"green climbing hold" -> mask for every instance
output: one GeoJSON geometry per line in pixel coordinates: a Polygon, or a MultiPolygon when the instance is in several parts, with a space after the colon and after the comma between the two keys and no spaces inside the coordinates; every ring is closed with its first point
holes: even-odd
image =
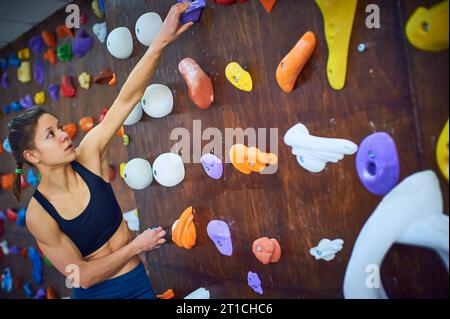
{"type": "Polygon", "coordinates": [[[71,61],[72,57],[72,51],[70,43],[67,44],[58,46],[57,49],[57,55],[60,61],[68,62],[71,61]]]}
{"type": "Polygon", "coordinates": [[[125,146],[128,146],[130,142],[129,136],[128,135],[124,135],[123,138],[123,142],[125,146]]]}
{"type": "Polygon", "coordinates": [[[43,259],[45,264],[49,267],[53,267],[52,263],[51,263],[45,255],[43,255],[43,259]]]}
{"type": "Polygon", "coordinates": [[[40,183],[42,176],[40,172],[38,172],[38,173],[38,180],[40,183]]]}

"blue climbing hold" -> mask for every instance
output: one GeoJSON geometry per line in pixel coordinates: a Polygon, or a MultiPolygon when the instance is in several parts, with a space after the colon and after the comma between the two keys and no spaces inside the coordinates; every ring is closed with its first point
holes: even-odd
{"type": "Polygon", "coordinates": [[[8,60],[3,58],[1,59],[0,60],[0,69],[2,70],[6,70],[8,66],[8,60]]]}
{"type": "Polygon", "coordinates": [[[11,109],[15,112],[19,112],[23,110],[23,106],[17,101],[15,101],[10,104],[11,109]]]}
{"type": "Polygon", "coordinates": [[[12,153],[12,150],[10,145],[9,142],[8,138],[6,138],[3,143],[3,149],[8,153],[12,153]]]}
{"type": "Polygon", "coordinates": [[[28,257],[31,261],[33,265],[32,276],[36,284],[41,285],[43,281],[42,271],[43,269],[42,260],[40,255],[37,249],[33,247],[29,247],[28,252],[28,257]]]}
{"type": "Polygon", "coordinates": [[[12,291],[13,281],[12,274],[10,268],[5,268],[2,273],[1,280],[1,289],[9,293],[10,292],[12,291]]]}
{"type": "Polygon", "coordinates": [[[27,176],[27,183],[31,184],[35,187],[33,188],[37,188],[38,182],[38,178],[33,169],[30,168],[28,171],[27,176]]]}
{"type": "Polygon", "coordinates": [[[15,68],[19,68],[21,64],[21,60],[20,60],[15,52],[8,57],[8,64],[13,67],[15,68]]]}
{"type": "Polygon", "coordinates": [[[25,282],[23,286],[23,290],[25,295],[30,298],[33,297],[33,291],[30,283],[28,281],[26,282],[25,282]]]}
{"type": "Polygon", "coordinates": [[[25,226],[25,220],[26,212],[26,208],[21,208],[18,212],[18,217],[16,221],[16,223],[17,225],[22,227],[25,226]]]}

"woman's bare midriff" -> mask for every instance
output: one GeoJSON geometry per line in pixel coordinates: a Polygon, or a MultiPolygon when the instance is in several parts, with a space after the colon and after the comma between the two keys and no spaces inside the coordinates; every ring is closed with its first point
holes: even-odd
{"type": "MultiPolygon", "coordinates": [[[[130,231],[124,219],[118,229],[112,237],[103,246],[93,253],[84,258],[88,261],[94,260],[108,255],[118,250],[126,245],[131,242],[132,238],[130,231]]],[[[117,277],[126,273],[132,270],[140,263],[140,259],[136,256],[131,259],[114,275],[111,278],[117,277]]]]}

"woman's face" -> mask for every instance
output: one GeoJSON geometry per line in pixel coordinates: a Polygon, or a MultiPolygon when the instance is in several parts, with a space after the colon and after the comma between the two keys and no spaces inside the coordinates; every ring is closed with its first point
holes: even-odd
{"type": "Polygon", "coordinates": [[[38,120],[35,133],[35,152],[37,152],[39,158],[39,162],[48,165],[55,165],[68,163],[76,159],[75,147],[68,135],[63,129],[62,125],[57,118],[49,114],[43,114],[38,120]]]}

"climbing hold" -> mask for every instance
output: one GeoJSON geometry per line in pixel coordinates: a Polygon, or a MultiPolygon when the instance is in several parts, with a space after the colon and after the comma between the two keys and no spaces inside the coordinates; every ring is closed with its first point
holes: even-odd
{"type": "Polygon", "coordinates": [[[58,46],[57,49],[57,55],[58,59],[62,61],[67,62],[71,61],[72,57],[72,51],[70,43],[66,43],[68,44],[58,46]]]}
{"type": "Polygon", "coordinates": [[[5,139],[2,146],[3,146],[3,149],[8,153],[12,153],[11,146],[10,146],[8,138],[5,138],[5,139]]]}
{"type": "Polygon", "coordinates": [[[102,43],[104,43],[107,35],[107,29],[106,22],[102,22],[104,23],[97,23],[93,25],[93,33],[97,36],[98,40],[102,43]]]}
{"type": "Polygon", "coordinates": [[[112,80],[113,76],[109,68],[108,67],[104,67],[95,77],[94,75],[93,81],[98,84],[106,84],[110,82],[112,80]]]}
{"type": "Polygon", "coordinates": [[[109,108],[108,107],[104,107],[101,112],[101,115],[100,115],[98,123],[101,123],[104,119],[106,115],[109,110],[109,108]]]}
{"type": "Polygon", "coordinates": [[[72,140],[76,137],[77,131],[77,127],[75,123],[70,123],[63,126],[63,130],[68,134],[70,139],[72,140]]]}
{"type": "Polygon", "coordinates": [[[137,38],[140,43],[146,46],[150,46],[151,43],[158,33],[162,26],[163,22],[161,18],[157,13],[153,12],[149,12],[140,16],[136,22],[135,27],[135,33],[137,38]]]}
{"type": "Polygon", "coordinates": [[[18,102],[17,101],[13,101],[10,105],[11,109],[15,112],[19,112],[23,109],[22,105],[18,102]]]}
{"type": "Polygon", "coordinates": [[[5,221],[7,220],[7,217],[4,211],[0,210],[0,220],[5,221]]]}
{"type": "Polygon", "coordinates": [[[257,273],[255,273],[251,271],[249,271],[247,277],[249,287],[253,289],[252,290],[261,295],[263,294],[263,290],[261,285],[261,281],[257,273]]]}
{"type": "Polygon", "coordinates": [[[302,36],[295,46],[281,62],[278,66],[276,73],[276,78],[278,83],[280,87],[284,92],[289,93],[293,91],[296,82],[300,74],[312,55],[315,49],[316,45],[316,38],[314,32],[308,31],[302,36]]]}
{"type": "Polygon", "coordinates": [[[28,183],[33,185],[35,189],[36,187],[37,189],[38,181],[37,176],[32,168],[31,167],[28,171],[27,176],[27,181],[28,183]]]}
{"type": "Polygon", "coordinates": [[[221,254],[227,256],[231,256],[233,252],[231,236],[230,228],[226,222],[219,220],[213,220],[208,223],[207,228],[207,233],[210,238],[214,243],[221,254]]]}
{"type": "Polygon", "coordinates": [[[185,82],[188,89],[188,95],[192,102],[202,109],[208,109],[214,100],[214,96],[212,83],[210,78],[200,67],[197,62],[190,58],[185,58],[179,63],[178,68],[185,82]]]}
{"type": "Polygon", "coordinates": [[[46,290],[46,293],[47,299],[57,299],[57,297],[56,293],[53,288],[54,287],[48,286],[46,290]]]}
{"type": "Polygon", "coordinates": [[[35,36],[33,36],[29,41],[28,46],[35,54],[40,55],[42,52],[44,48],[44,42],[40,34],[35,36]]]}
{"type": "Polygon", "coordinates": [[[187,295],[184,299],[210,299],[210,294],[209,290],[205,289],[206,288],[201,287],[187,295]]]}
{"type": "Polygon", "coordinates": [[[33,73],[35,81],[42,85],[45,81],[45,71],[44,64],[40,58],[37,58],[34,64],[33,71],[33,73]]]}
{"type": "Polygon", "coordinates": [[[30,56],[30,49],[28,48],[24,48],[20,50],[17,53],[18,58],[22,61],[27,60],[29,60],[30,56]]]}
{"type": "Polygon", "coordinates": [[[139,101],[131,112],[126,119],[123,124],[126,125],[133,125],[140,121],[142,117],[143,112],[140,101],[139,101]]]}
{"type": "Polygon", "coordinates": [[[396,148],[395,142],[389,134],[382,132],[377,132],[365,138],[360,145],[356,157],[356,167],[358,175],[365,188],[375,195],[385,195],[395,187],[399,180],[400,171],[398,154],[396,148]]]}
{"type": "Polygon", "coordinates": [[[33,99],[30,94],[27,94],[27,95],[19,100],[19,102],[22,106],[23,108],[28,109],[34,106],[34,102],[33,99]]]}
{"type": "Polygon", "coordinates": [[[34,299],[46,299],[46,293],[44,289],[43,288],[39,288],[34,297],[34,299]]]}
{"type": "Polygon", "coordinates": [[[8,65],[9,65],[15,68],[19,68],[21,64],[21,62],[16,53],[12,53],[8,58],[8,65]]]}
{"type": "Polygon", "coordinates": [[[119,129],[117,133],[118,136],[123,139],[124,135],[125,135],[124,126],[122,125],[119,129]]]}
{"type": "Polygon", "coordinates": [[[58,25],[56,29],[56,33],[58,37],[63,38],[68,36],[73,38],[74,37],[74,33],[73,29],[69,28],[65,25],[58,25]]]}
{"type": "Polygon", "coordinates": [[[336,239],[332,241],[328,239],[323,239],[319,242],[318,246],[310,249],[310,254],[315,257],[316,261],[321,259],[326,261],[330,261],[334,259],[337,252],[338,252],[342,250],[344,241],[341,239],[336,239]]]}
{"type": "Polygon", "coordinates": [[[81,130],[87,133],[88,132],[92,129],[93,129],[95,125],[95,121],[93,117],[92,117],[87,116],[80,119],[79,124],[81,130]]]}
{"type": "Polygon", "coordinates": [[[20,250],[17,245],[11,245],[13,246],[9,247],[9,254],[13,255],[17,255],[20,254],[20,250]]]}
{"type": "Polygon", "coordinates": [[[28,259],[30,259],[33,265],[32,276],[36,284],[41,285],[43,280],[42,275],[42,260],[40,255],[38,251],[35,247],[29,247],[28,250],[28,259]]]}
{"type": "Polygon", "coordinates": [[[193,219],[194,219],[193,210],[192,206],[190,206],[181,214],[180,218],[175,221],[172,226],[172,240],[178,247],[187,249],[191,249],[195,246],[196,242],[196,230],[195,225],[193,219]]]}
{"type": "Polygon", "coordinates": [[[278,0],[260,0],[261,3],[266,11],[269,13],[271,12],[273,8],[277,1],[278,0]]]}
{"type": "Polygon", "coordinates": [[[126,59],[130,57],[132,53],[133,49],[133,43],[132,36],[130,30],[126,27],[118,27],[110,32],[107,38],[107,46],[108,50],[112,56],[121,59],[126,59]]]}
{"type": "Polygon", "coordinates": [[[41,36],[43,40],[44,43],[49,47],[55,47],[57,43],[56,40],[55,34],[49,31],[44,30],[44,31],[41,32],[41,36]]]}
{"type": "Polygon", "coordinates": [[[168,187],[172,187],[177,185],[182,182],[185,176],[185,170],[184,165],[182,159],[178,154],[172,153],[165,153],[158,156],[155,160],[153,164],[153,175],[157,182],[163,186],[168,187]]]}
{"type": "Polygon", "coordinates": [[[185,24],[189,22],[199,22],[204,8],[206,8],[206,0],[179,0],[177,1],[183,3],[188,3],[189,5],[188,9],[181,15],[180,20],[181,24],[185,24]]]}
{"type": "Polygon", "coordinates": [[[239,64],[235,62],[230,62],[232,63],[228,64],[225,70],[225,75],[229,82],[239,89],[244,91],[251,92],[253,88],[253,84],[252,79],[250,73],[243,69],[239,64]]]}
{"type": "Polygon", "coordinates": [[[33,293],[34,295],[31,284],[27,281],[23,284],[23,288],[25,296],[30,298],[33,297],[33,293]]]}
{"type": "Polygon", "coordinates": [[[449,0],[445,0],[440,2],[428,9],[419,6],[409,19],[406,25],[406,35],[410,43],[419,49],[432,52],[437,52],[445,50],[449,48],[449,0]]]}
{"type": "Polygon", "coordinates": [[[76,94],[76,90],[74,86],[73,87],[72,77],[70,76],[63,76],[62,79],[60,90],[62,95],[66,97],[74,97],[76,94]]]}
{"type": "Polygon", "coordinates": [[[2,113],[5,114],[10,114],[11,112],[11,108],[9,104],[5,105],[2,107],[2,113]]]}
{"type": "Polygon", "coordinates": [[[57,64],[57,56],[55,48],[50,48],[45,52],[44,57],[45,61],[46,60],[53,65],[57,64]]]}
{"type": "Polygon", "coordinates": [[[113,72],[112,77],[111,79],[108,83],[109,86],[113,86],[116,85],[117,81],[115,72],[114,74],[113,72]]]}
{"type": "Polygon", "coordinates": [[[123,169],[123,174],[121,174],[125,180],[126,184],[133,189],[137,190],[141,190],[149,186],[153,179],[152,168],[150,164],[147,160],[140,158],[134,158],[125,165],[123,169]]]}
{"type": "Polygon", "coordinates": [[[204,154],[201,158],[201,163],[205,171],[208,176],[214,179],[219,179],[222,177],[223,171],[223,164],[221,160],[216,156],[212,154],[208,153],[204,154]]]}
{"type": "Polygon", "coordinates": [[[121,163],[119,169],[120,176],[121,178],[125,178],[125,174],[124,172],[126,165],[126,163],[121,163]]]}
{"type": "Polygon", "coordinates": [[[3,58],[0,58],[0,70],[6,70],[8,66],[8,60],[3,58]]]}
{"type": "Polygon", "coordinates": [[[448,120],[438,140],[437,145],[436,154],[438,165],[441,171],[445,178],[449,181],[449,122],[448,120]]]}
{"type": "Polygon", "coordinates": [[[82,13],[80,16],[80,23],[84,26],[86,25],[88,20],[87,15],[86,13],[82,13]]]}
{"type": "MultiPolygon", "coordinates": [[[[6,189],[10,191],[12,191],[15,177],[15,174],[11,174],[13,173],[9,174],[5,174],[1,176],[1,183],[2,189],[6,189]]],[[[14,221],[15,223],[15,220],[14,221]]]]}
{"type": "Polygon", "coordinates": [[[141,100],[141,104],[144,111],[150,116],[156,118],[161,118],[172,112],[174,100],[171,90],[167,86],[160,84],[153,84],[147,87],[141,100]]]}
{"type": "Polygon", "coordinates": [[[9,248],[8,244],[6,240],[2,240],[4,241],[0,242],[0,248],[5,256],[8,255],[9,255],[9,248]]]}
{"type": "Polygon", "coordinates": [[[166,290],[164,293],[160,294],[157,294],[157,298],[160,299],[166,300],[169,299],[173,299],[175,297],[174,293],[172,289],[170,289],[166,290]]]}
{"type": "Polygon", "coordinates": [[[267,237],[263,237],[254,241],[252,246],[252,250],[255,256],[261,263],[266,264],[278,262],[281,256],[281,248],[277,240],[273,238],[271,240],[267,237]]]}
{"type": "Polygon", "coordinates": [[[93,0],[91,3],[91,8],[95,16],[96,16],[101,19],[104,17],[104,13],[101,8],[101,6],[99,2],[99,0],[93,0]]]}
{"type": "Polygon", "coordinates": [[[132,231],[139,231],[139,220],[138,213],[137,209],[136,209],[123,213],[123,217],[127,223],[128,228],[132,231]]]}
{"type": "Polygon", "coordinates": [[[79,75],[78,80],[81,88],[86,89],[86,90],[90,88],[90,82],[91,78],[89,74],[86,72],[84,72],[79,75]]]}
{"type": "Polygon", "coordinates": [[[31,69],[30,62],[28,61],[23,61],[20,66],[17,70],[17,74],[18,80],[22,83],[29,83],[31,80],[31,69]]]}
{"type": "Polygon", "coordinates": [[[79,31],[76,35],[74,39],[72,39],[72,51],[74,55],[80,58],[83,58],[92,48],[94,44],[94,40],[84,29],[79,31]]]}
{"type": "Polygon", "coordinates": [[[1,288],[8,293],[12,291],[13,285],[13,277],[10,268],[6,268],[2,271],[1,280],[1,288]]]}
{"type": "Polygon", "coordinates": [[[240,144],[236,144],[231,147],[229,152],[229,156],[232,163],[235,168],[239,171],[245,174],[249,174],[253,172],[261,173],[267,166],[277,164],[278,160],[277,156],[272,153],[265,153],[254,147],[249,148],[244,145],[240,144]]]}
{"type": "Polygon", "coordinates": [[[49,96],[50,94],[51,99],[55,101],[58,100],[59,96],[60,86],[56,84],[52,84],[48,86],[49,96]]]}
{"type": "Polygon", "coordinates": [[[329,82],[332,88],[336,90],[340,90],[344,87],[346,78],[349,46],[357,4],[357,0],[338,0],[334,1],[322,0],[315,0],[323,15],[325,27],[325,34],[328,46],[329,52],[327,67],[327,73],[329,82]]]}
{"type": "Polygon", "coordinates": [[[38,91],[34,96],[34,101],[36,105],[42,105],[44,104],[46,99],[44,91],[38,91]]]}
{"type": "Polygon", "coordinates": [[[123,142],[124,146],[128,146],[130,142],[129,136],[127,135],[123,135],[123,142]]]}
{"type": "Polygon", "coordinates": [[[439,179],[433,171],[429,170],[413,174],[402,181],[381,200],[378,206],[363,226],[355,242],[351,256],[348,262],[344,280],[344,294],[345,298],[369,299],[388,298],[382,283],[382,276],[376,278],[377,284],[373,285],[373,279],[368,281],[368,265],[376,265],[376,272],[383,267],[383,260],[394,243],[417,246],[434,250],[443,262],[444,266],[448,271],[449,259],[449,217],[444,211],[443,195],[440,188],[439,179]],[[367,282],[372,283],[371,285],[364,284],[367,282]]]}
{"type": "Polygon", "coordinates": [[[17,218],[16,223],[17,225],[22,227],[25,226],[25,221],[26,209],[24,208],[20,208],[17,214],[17,218]]]}
{"type": "Polygon", "coordinates": [[[5,70],[1,77],[0,83],[1,81],[1,86],[6,89],[9,88],[9,78],[7,70],[5,70]]]}
{"type": "Polygon", "coordinates": [[[342,139],[317,137],[311,135],[304,124],[298,123],[287,131],[284,137],[285,144],[293,148],[292,150],[292,154],[296,155],[299,165],[311,172],[316,173],[320,172],[325,169],[327,163],[329,162],[336,163],[344,158],[344,155],[351,155],[357,152],[358,146],[354,143],[350,141],[342,139]]]}

